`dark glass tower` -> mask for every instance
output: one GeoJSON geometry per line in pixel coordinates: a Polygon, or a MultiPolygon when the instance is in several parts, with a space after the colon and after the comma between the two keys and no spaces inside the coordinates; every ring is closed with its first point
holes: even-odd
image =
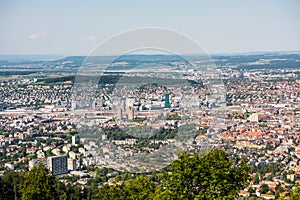
{"type": "Polygon", "coordinates": [[[170,108],[170,98],[168,93],[166,93],[165,96],[165,108],[170,108]]]}

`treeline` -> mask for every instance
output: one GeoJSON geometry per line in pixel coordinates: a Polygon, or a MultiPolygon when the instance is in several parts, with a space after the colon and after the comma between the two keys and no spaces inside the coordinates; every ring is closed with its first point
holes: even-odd
{"type": "Polygon", "coordinates": [[[108,74],[106,73],[105,75],[93,76],[84,75],[56,77],[46,78],[37,80],[39,81],[37,82],[43,82],[47,84],[52,84],[60,82],[70,81],[74,82],[73,83],[77,81],[81,83],[89,82],[91,80],[95,80],[99,79],[98,82],[99,85],[112,84],[136,84],[138,85],[142,83],[154,83],[158,86],[177,85],[185,85],[190,84],[190,85],[199,87],[203,87],[203,84],[201,80],[198,81],[181,79],[162,78],[156,77],[149,77],[137,76],[133,77],[129,76],[125,76],[121,74],[108,74]]]}
{"type": "Polygon", "coordinates": [[[39,71],[30,70],[26,71],[21,70],[19,71],[0,71],[1,75],[1,76],[5,76],[20,75],[26,75],[33,74],[39,71]]]}
{"type": "Polygon", "coordinates": [[[63,82],[68,81],[72,81],[72,82],[76,81],[76,78],[80,80],[95,80],[98,76],[99,78],[99,84],[113,84],[117,83],[121,76],[119,75],[113,75],[95,76],[82,76],[77,75],[77,77],[75,76],[69,76],[57,77],[51,78],[39,79],[38,82],[51,83],[63,82]]]}
{"type": "Polygon", "coordinates": [[[104,128],[102,133],[108,136],[106,137],[110,140],[118,140],[133,139],[137,139],[140,141],[148,141],[149,139],[164,140],[176,138],[175,137],[178,131],[178,129],[169,129],[161,128],[156,131],[152,130],[151,127],[147,126],[137,126],[135,127],[130,127],[124,130],[117,127],[115,128],[104,128]]]}
{"type": "Polygon", "coordinates": [[[31,171],[19,173],[13,172],[7,172],[0,179],[0,199],[7,200],[15,199],[30,200],[36,199],[43,200],[81,199],[109,200],[113,199],[128,200],[141,199],[145,200],[150,199],[233,199],[237,197],[239,190],[244,188],[249,180],[248,167],[244,159],[230,159],[228,153],[218,149],[214,149],[209,152],[193,153],[183,153],[180,157],[164,170],[158,173],[138,176],[128,181],[116,183],[115,185],[89,186],[82,186],[70,183],[66,184],[62,182],[57,178],[50,175],[48,171],[43,165],[33,168],[31,171]]]}
{"type": "Polygon", "coordinates": [[[63,82],[68,81],[73,81],[75,80],[75,76],[65,76],[63,77],[47,78],[43,79],[39,79],[38,82],[51,83],[63,82]]]}

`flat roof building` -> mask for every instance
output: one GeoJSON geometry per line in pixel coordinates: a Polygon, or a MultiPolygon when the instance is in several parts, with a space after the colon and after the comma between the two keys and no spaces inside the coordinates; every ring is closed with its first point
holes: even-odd
{"type": "Polygon", "coordinates": [[[54,176],[68,173],[68,167],[67,156],[65,155],[61,156],[53,156],[48,158],[48,166],[50,171],[54,176]]]}

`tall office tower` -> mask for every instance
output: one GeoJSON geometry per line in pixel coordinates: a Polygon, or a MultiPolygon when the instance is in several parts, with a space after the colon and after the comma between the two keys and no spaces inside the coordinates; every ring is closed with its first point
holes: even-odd
{"type": "Polygon", "coordinates": [[[65,155],[61,156],[53,156],[48,158],[48,165],[49,169],[54,176],[58,175],[65,174],[68,172],[67,160],[67,156],[65,155]]]}
{"type": "Polygon", "coordinates": [[[134,99],[132,98],[127,98],[126,101],[126,112],[130,111],[133,105],[134,101],[134,99]]]}
{"type": "Polygon", "coordinates": [[[76,136],[72,136],[72,145],[75,146],[76,146],[76,145],[78,142],[78,137],[76,136]]]}
{"type": "Polygon", "coordinates": [[[123,111],[127,110],[126,109],[126,103],[125,99],[122,99],[121,102],[121,104],[120,104],[123,111]]]}
{"type": "Polygon", "coordinates": [[[133,120],[134,118],[134,108],[130,106],[129,109],[128,114],[128,118],[129,120],[133,120]]]}
{"type": "Polygon", "coordinates": [[[170,108],[170,98],[168,93],[166,93],[165,96],[165,108],[170,108]]]}
{"type": "Polygon", "coordinates": [[[117,109],[117,120],[122,120],[122,109],[123,108],[119,107],[117,109]]]}

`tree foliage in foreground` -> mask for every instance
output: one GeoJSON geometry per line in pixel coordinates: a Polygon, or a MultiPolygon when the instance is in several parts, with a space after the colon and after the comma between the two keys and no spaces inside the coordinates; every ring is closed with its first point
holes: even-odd
{"type": "Polygon", "coordinates": [[[149,177],[142,176],[138,176],[138,177],[132,180],[125,182],[125,184],[121,185],[115,185],[111,186],[105,185],[99,189],[98,193],[94,196],[94,199],[105,200],[111,199],[130,200],[153,200],[157,186],[156,183],[152,182],[149,177]]]}
{"type": "Polygon", "coordinates": [[[8,172],[2,177],[0,177],[0,199],[3,200],[20,199],[21,197],[20,184],[22,180],[20,175],[18,173],[11,171],[9,172],[8,172]]]}
{"type": "Polygon", "coordinates": [[[233,161],[229,159],[229,155],[225,152],[218,149],[214,149],[204,156],[196,153],[192,154],[186,153],[182,154],[179,159],[173,162],[170,172],[163,173],[162,181],[156,184],[146,177],[139,177],[132,181],[129,181],[122,185],[106,186],[99,189],[99,191],[95,197],[95,199],[101,199],[105,200],[112,199],[130,199],[175,199],[224,199],[234,199],[237,195],[240,189],[243,189],[249,178],[246,162],[242,160],[236,165],[233,161]]]}
{"type": "Polygon", "coordinates": [[[282,200],[299,200],[300,198],[300,185],[298,184],[294,187],[296,188],[292,191],[291,192],[289,196],[288,197],[283,195],[284,194],[281,194],[279,199],[282,200]]]}
{"type": "Polygon", "coordinates": [[[40,199],[45,200],[82,199],[109,200],[113,199],[126,200],[130,200],[177,199],[234,199],[237,195],[239,190],[244,188],[249,178],[247,165],[244,160],[231,160],[226,152],[218,149],[214,149],[206,154],[189,153],[185,153],[180,156],[178,160],[174,161],[167,171],[157,175],[139,176],[131,180],[126,181],[121,184],[111,185],[102,185],[99,189],[96,184],[95,187],[83,186],[67,184],[61,182],[55,177],[51,176],[46,168],[41,165],[28,172],[19,173],[9,172],[0,178],[0,199],[18,199],[27,200],[40,199]]]}
{"type": "Polygon", "coordinates": [[[43,165],[38,165],[40,166],[35,167],[30,171],[22,173],[10,172],[6,173],[4,176],[0,177],[0,200],[11,200],[13,199],[18,200],[78,200],[87,199],[87,194],[86,190],[82,190],[81,186],[75,185],[65,184],[59,181],[56,177],[52,176],[49,172],[43,165]]]}
{"type": "Polygon", "coordinates": [[[243,188],[249,179],[247,166],[245,160],[241,160],[238,164],[234,164],[234,162],[229,159],[229,155],[224,151],[218,149],[214,149],[204,156],[200,154],[191,154],[185,153],[177,160],[172,165],[170,174],[166,175],[164,179],[157,195],[156,194],[157,199],[232,199],[237,196],[238,192],[243,188]]]}
{"type": "Polygon", "coordinates": [[[51,176],[48,171],[45,167],[44,165],[39,165],[39,166],[32,169],[32,170],[25,174],[24,181],[21,188],[22,198],[22,200],[29,200],[33,199],[46,200],[50,199],[53,200],[58,196],[55,189],[54,184],[55,186],[55,177],[51,176]]]}

